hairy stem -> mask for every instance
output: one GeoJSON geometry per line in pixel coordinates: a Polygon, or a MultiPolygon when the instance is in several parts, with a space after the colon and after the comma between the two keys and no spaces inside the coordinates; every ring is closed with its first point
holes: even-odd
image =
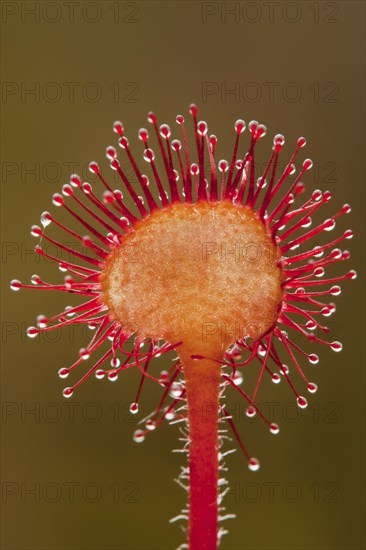
{"type": "Polygon", "coordinates": [[[190,550],[213,550],[217,549],[218,513],[217,495],[218,489],[218,410],[220,375],[220,365],[210,360],[193,360],[189,357],[181,357],[184,367],[187,394],[190,446],[189,453],[189,472],[190,480],[189,503],[189,529],[188,540],[190,550]]]}

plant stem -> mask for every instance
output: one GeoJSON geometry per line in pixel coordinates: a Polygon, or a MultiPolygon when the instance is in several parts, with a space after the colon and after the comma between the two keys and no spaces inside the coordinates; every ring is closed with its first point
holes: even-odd
{"type": "Polygon", "coordinates": [[[220,365],[210,360],[192,360],[189,355],[185,356],[181,357],[184,368],[187,396],[190,444],[189,451],[189,474],[190,478],[189,503],[189,528],[188,541],[190,550],[215,550],[217,546],[218,518],[218,411],[220,376],[220,365]]]}

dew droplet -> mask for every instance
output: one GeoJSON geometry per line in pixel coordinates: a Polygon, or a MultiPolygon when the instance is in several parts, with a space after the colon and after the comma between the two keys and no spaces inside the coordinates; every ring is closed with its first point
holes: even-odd
{"type": "Polygon", "coordinates": [[[316,384],[309,382],[307,387],[309,392],[312,393],[316,393],[316,392],[318,388],[316,384]]]}
{"type": "Polygon", "coordinates": [[[259,460],[253,457],[250,459],[248,463],[248,468],[252,471],[258,471],[260,467],[260,465],[259,460]]]}
{"type": "Polygon", "coordinates": [[[41,223],[44,228],[51,224],[53,218],[49,212],[46,211],[41,214],[41,218],[40,219],[41,223]]]}
{"type": "Polygon", "coordinates": [[[149,419],[150,420],[147,420],[145,425],[147,429],[151,431],[155,430],[156,426],[156,424],[153,420],[149,419]]]}
{"type": "Polygon", "coordinates": [[[135,402],[131,404],[129,408],[131,414],[137,414],[139,410],[139,406],[137,402],[135,402]]]}
{"type": "Polygon", "coordinates": [[[81,178],[76,174],[71,174],[70,177],[70,184],[75,187],[80,187],[81,185],[81,178]]]}
{"type": "Polygon", "coordinates": [[[100,380],[104,378],[106,373],[105,372],[103,369],[97,369],[95,373],[95,375],[96,379],[100,380]]]}
{"type": "Polygon", "coordinates": [[[117,153],[116,149],[112,146],[108,146],[106,149],[106,155],[109,160],[111,160],[117,157],[117,153]]]}
{"type": "Polygon", "coordinates": [[[15,291],[19,291],[22,285],[22,284],[19,280],[15,279],[14,279],[10,282],[10,286],[11,290],[15,291]]]}
{"type": "Polygon", "coordinates": [[[200,121],[197,126],[197,130],[198,134],[202,136],[206,136],[208,131],[208,127],[206,122],[204,121],[200,121]]]}
{"type": "Polygon", "coordinates": [[[68,387],[64,389],[62,393],[65,398],[69,398],[73,395],[73,391],[74,391],[72,387],[68,387]]]}
{"type": "Polygon", "coordinates": [[[331,251],[330,257],[334,259],[341,259],[342,257],[342,251],[338,248],[336,248],[331,251]]]}
{"type": "Polygon", "coordinates": [[[114,371],[112,371],[108,373],[108,380],[112,382],[116,381],[118,378],[118,372],[114,371]]]}
{"type": "Polygon", "coordinates": [[[237,119],[235,123],[235,129],[237,134],[239,134],[243,133],[246,127],[246,124],[244,120],[240,119],[237,119]]]}
{"type": "Polygon", "coordinates": [[[192,103],[191,105],[190,103],[189,110],[190,114],[194,116],[194,117],[197,116],[198,109],[196,104],[192,103]]]}
{"type": "Polygon", "coordinates": [[[140,128],[138,132],[138,135],[139,139],[145,143],[146,143],[149,137],[149,136],[148,132],[146,128],[140,128]]]}
{"type": "Polygon", "coordinates": [[[265,136],[267,132],[267,127],[263,124],[259,124],[256,131],[256,137],[257,139],[261,138],[265,136]]]}
{"type": "Polygon", "coordinates": [[[91,194],[93,189],[90,183],[86,182],[84,182],[82,186],[82,189],[85,194],[91,194]]]}
{"type": "Polygon", "coordinates": [[[315,253],[312,255],[317,258],[319,257],[322,257],[324,255],[324,251],[322,250],[320,246],[315,246],[313,249],[315,253]]]}
{"type": "Polygon", "coordinates": [[[100,169],[98,163],[94,161],[90,162],[88,167],[90,172],[95,173],[93,174],[98,174],[100,169]]]}
{"type": "MultiPolygon", "coordinates": [[[[125,136],[124,136],[120,138],[118,142],[119,146],[123,149],[127,149],[129,146],[129,141],[127,137],[125,136]]],[[[114,155],[113,159],[117,158],[114,155]]]]}
{"type": "Polygon", "coordinates": [[[275,385],[276,384],[280,383],[281,379],[279,374],[277,373],[273,373],[272,376],[272,381],[275,385]]]}
{"type": "Polygon", "coordinates": [[[307,407],[308,405],[308,403],[305,397],[301,396],[298,396],[297,399],[297,403],[299,407],[303,409],[307,407]]]}
{"type": "Polygon", "coordinates": [[[194,175],[198,175],[199,173],[199,168],[197,164],[196,163],[192,163],[190,169],[191,174],[194,175]]]}
{"type": "Polygon", "coordinates": [[[123,130],[124,130],[122,122],[118,121],[115,121],[113,124],[113,131],[117,134],[121,136],[123,134],[123,130]]]}
{"type": "Polygon", "coordinates": [[[281,365],[280,369],[280,373],[284,375],[288,375],[289,373],[289,369],[287,365],[281,365]]]}
{"type": "Polygon", "coordinates": [[[117,368],[120,366],[120,362],[119,358],[115,357],[113,357],[110,363],[112,367],[117,368]]]}
{"type": "Polygon", "coordinates": [[[256,131],[258,126],[258,121],[254,120],[253,120],[249,122],[248,127],[249,131],[253,134],[255,134],[256,131]]]}
{"type": "Polygon", "coordinates": [[[305,159],[303,163],[303,168],[304,170],[308,170],[312,168],[313,166],[313,161],[310,159],[305,159]]]}
{"type": "Polygon", "coordinates": [[[247,417],[252,418],[256,416],[256,410],[254,406],[250,405],[246,410],[246,413],[247,417]]]}
{"type": "Polygon", "coordinates": [[[232,379],[235,385],[238,386],[242,384],[243,382],[243,376],[241,372],[237,371],[236,371],[232,377],[232,379]]]}
{"type": "Polygon", "coordinates": [[[39,332],[39,330],[37,328],[33,327],[29,327],[27,330],[27,336],[31,338],[35,338],[39,332]]]}
{"type": "Polygon", "coordinates": [[[40,277],[36,274],[35,274],[31,276],[31,280],[32,284],[36,285],[41,283],[41,281],[40,277]]]}
{"type": "Polygon", "coordinates": [[[67,368],[62,368],[58,370],[58,374],[61,379],[67,378],[69,374],[69,369],[67,368]]]}
{"type": "Polygon", "coordinates": [[[57,193],[55,193],[52,198],[52,203],[56,206],[63,206],[64,204],[64,200],[61,194],[57,193]]]}
{"type": "Polygon", "coordinates": [[[180,141],[176,139],[172,141],[171,145],[172,149],[178,152],[179,151],[180,151],[182,146],[180,141]]]}
{"type": "Polygon", "coordinates": [[[141,430],[136,430],[133,435],[133,440],[137,443],[141,443],[144,441],[145,437],[145,435],[143,431],[141,430]]]}
{"type": "Polygon", "coordinates": [[[273,142],[274,146],[279,150],[282,148],[285,142],[285,139],[283,135],[281,134],[276,134],[274,137],[273,142]]]}
{"type": "Polygon", "coordinates": [[[324,222],[324,230],[328,231],[332,231],[335,228],[336,224],[335,220],[332,217],[324,222]]]}
{"type": "Polygon", "coordinates": [[[330,346],[333,351],[338,352],[342,351],[343,347],[342,343],[338,341],[335,341],[331,343],[331,346],[330,346]]]}
{"type": "Polygon", "coordinates": [[[73,196],[74,192],[74,191],[71,185],[67,184],[64,184],[62,188],[62,193],[66,196],[71,197],[69,196],[73,196]]]}
{"type": "Polygon", "coordinates": [[[330,292],[333,295],[337,296],[341,294],[341,287],[337,285],[335,285],[331,287],[330,292]]]}
{"type": "Polygon", "coordinates": [[[319,363],[319,359],[318,355],[314,354],[310,354],[308,357],[310,363],[313,364],[317,364],[319,363]]]}
{"type": "Polygon", "coordinates": [[[160,373],[159,377],[159,381],[162,385],[163,384],[167,381],[168,377],[168,371],[164,370],[163,369],[160,373]]]}
{"type": "Polygon", "coordinates": [[[155,155],[152,149],[148,148],[144,150],[143,156],[144,160],[150,163],[154,160],[155,156],[155,155]]]}
{"type": "Polygon", "coordinates": [[[171,397],[176,398],[180,396],[182,391],[181,387],[178,383],[176,384],[172,384],[171,388],[169,393],[171,397]]]}
{"type": "Polygon", "coordinates": [[[42,231],[40,227],[36,225],[33,225],[31,228],[31,235],[35,237],[41,237],[42,235],[42,231]]]}
{"type": "Polygon", "coordinates": [[[79,351],[80,358],[81,357],[83,360],[87,360],[90,356],[90,352],[85,348],[81,348],[79,351]]]}
{"type": "Polygon", "coordinates": [[[278,425],[279,424],[273,423],[271,423],[270,426],[270,432],[275,435],[279,433],[280,429],[278,425]]]}

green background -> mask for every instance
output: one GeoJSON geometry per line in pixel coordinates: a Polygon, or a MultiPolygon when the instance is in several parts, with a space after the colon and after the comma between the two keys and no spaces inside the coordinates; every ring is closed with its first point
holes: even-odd
{"type": "MultiPolygon", "coordinates": [[[[3,512],[2,547],[7,550],[49,550],[166,549],[176,547],[185,539],[178,527],[167,523],[185,504],[185,494],[174,482],[184,457],[170,451],[178,447],[178,428],[165,425],[140,446],[132,442],[136,419],[127,414],[128,403],[134,399],[139,377],[135,371],[127,374],[116,383],[87,381],[69,402],[61,398],[63,384],[56,371],[74,362],[78,349],[86,344],[85,334],[77,330],[34,341],[24,338],[24,330],[40,312],[50,315],[72,300],[63,296],[24,291],[16,294],[8,291],[8,281],[15,277],[25,282],[35,272],[56,283],[62,274],[31,252],[34,242],[28,229],[50,205],[50,196],[69,180],[70,164],[79,163],[73,170],[79,172],[91,159],[104,162],[104,147],[116,142],[110,126],[115,119],[121,119],[132,144],[142,150],[135,131],[146,124],[146,113],[152,108],[175,129],[175,116],[195,100],[210,129],[219,136],[219,158],[229,158],[233,141],[233,122],[239,118],[267,123],[269,136],[260,144],[264,159],[270,148],[272,134],[282,132],[287,139],[286,157],[298,135],[306,135],[309,144],[304,154],[318,163],[316,170],[304,178],[309,190],[318,187],[332,191],[334,199],[326,208],[326,218],[348,201],[354,207],[350,218],[340,219],[332,239],[352,225],[356,238],[345,242],[352,253],[351,266],[362,272],[364,249],[362,222],[364,218],[364,2],[274,2],[273,13],[267,2],[72,2],[74,13],[61,2],[2,2],[2,11],[2,293],[2,466],[3,512]],[[240,97],[224,93],[236,87],[240,97]],[[37,16],[28,13],[36,3],[37,16]],[[35,86],[35,96],[25,92],[35,86]],[[35,496],[25,491],[35,487],[35,496]]],[[[225,500],[227,512],[239,516],[223,524],[231,531],[222,541],[222,549],[281,550],[364,549],[364,442],[363,281],[344,282],[336,315],[329,320],[334,338],[344,342],[344,351],[339,355],[315,345],[322,361],[306,371],[319,388],[307,411],[299,414],[285,385],[265,385],[260,399],[276,407],[282,434],[273,439],[261,425],[243,419],[244,403],[231,393],[228,402],[247,445],[263,466],[253,475],[239,452],[228,458],[231,492],[225,500]]],[[[142,417],[154,408],[161,392],[155,384],[146,383],[142,398],[142,417]]],[[[349,269],[343,264],[331,274],[349,269]]]]}

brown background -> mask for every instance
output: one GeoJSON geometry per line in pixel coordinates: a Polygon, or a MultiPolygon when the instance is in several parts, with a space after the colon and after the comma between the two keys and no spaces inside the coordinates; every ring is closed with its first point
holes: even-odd
{"type": "MultiPolygon", "coordinates": [[[[145,123],[147,110],[155,109],[160,119],[175,126],[174,117],[193,101],[199,103],[201,115],[220,138],[220,158],[229,157],[233,139],[232,123],[240,116],[249,122],[253,117],[268,125],[270,135],[282,131],[290,143],[301,134],[307,136],[309,145],[305,154],[319,163],[319,170],[305,177],[310,188],[331,189],[334,198],[325,215],[330,216],[347,200],[354,206],[352,216],[339,221],[334,237],[352,224],[356,239],[346,242],[352,253],[352,266],[362,270],[364,247],[362,228],[364,197],[364,2],[281,2],[271,13],[267,2],[237,2],[236,16],[227,12],[235,2],[73,2],[74,14],[61,2],[2,2],[2,228],[3,308],[2,327],[3,357],[2,367],[3,407],[2,426],[3,548],[7,550],[51,550],[162,549],[175,547],[184,539],[178,527],[167,524],[186,502],[184,492],[173,482],[183,458],[170,452],[177,447],[177,428],[164,426],[140,447],[131,441],[136,421],[125,412],[136,391],[138,373],[130,373],[116,383],[89,381],[67,403],[60,395],[64,384],[57,376],[58,368],[70,364],[85,341],[85,334],[60,333],[39,342],[24,339],[23,332],[39,312],[53,314],[65,303],[63,296],[8,291],[8,282],[13,276],[25,281],[35,272],[55,282],[60,279],[57,270],[31,253],[34,241],[27,230],[50,205],[50,198],[68,179],[70,163],[80,163],[73,169],[78,172],[92,159],[103,161],[105,146],[115,142],[110,127],[114,119],[122,119],[132,142],[137,145],[134,132],[145,123]],[[240,98],[223,93],[239,85],[240,98]],[[69,493],[71,481],[76,485],[73,503],[69,493]],[[100,501],[93,503],[95,487],[100,491],[100,501]],[[212,95],[205,96],[206,82],[211,83],[212,95]],[[39,16],[28,13],[35,3],[39,16]],[[36,95],[24,93],[35,85],[36,95]],[[36,487],[36,496],[23,491],[36,487]],[[74,86],[74,99],[68,92],[74,86]]],[[[322,362],[308,371],[320,388],[307,412],[297,416],[286,387],[265,386],[261,401],[276,402],[281,434],[274,440],[261,425],[252,426],[242,418],[243,403],[232,394],[230,404],[249,447],[262,461],[262,471],[252,475],[239,452],[229,458],[229,478],[233,493],[226,498],[227,511],[239,517],[225,524],[231,531],[223,540],[222,549],[293,550],[364,549],[363,408],[364,404],[363,321],[363,282],[345,282],[336,315],[329,320],[335,338],[345,342],[341,355],[317,347],[322,362]]],[[[146,384],[142,402],[144,414],[150,412],[161,393],[154,384],[146,384]]],[[[269,137],[261,147],[268,152],[271,142],[269,137]]]]}

